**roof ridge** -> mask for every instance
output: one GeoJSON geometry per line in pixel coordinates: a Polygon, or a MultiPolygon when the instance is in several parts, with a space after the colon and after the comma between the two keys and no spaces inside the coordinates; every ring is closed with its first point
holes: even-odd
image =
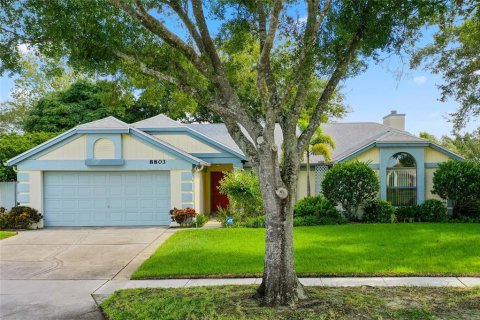
{"type": "MultiPolygon", "coordinates": [[[[185,125],[175,120],[174,120],[167,116],[163,114],[157,114],[157,115],[135,122],[129,125],[133,126],[131,127],[141,128],[143,122],[144,123],[153,122],[156,120],[160,120],[160,119],[168,123],[169,123],[173,124],[169,127],[173,127],[173,125],[179,127],[181,127],[185,126],[185,125]]],[[[147,128],[148,127],[144,127],[142,128],[147,128]]]]}
{"type": "MultiPolygon", "coordinates": [[[[78,125],[73,128],[74,129],[88,128],[100,123],[105,123],[108,121],[112,121],[119,125],[123,127],[128,128],[130,127],[130,125],[119,119],[113,116],[107,116],[107,117],[84,123],[78,125]]],[[[95,128],[98,129],[102,129],[100,126],[99,128],[95,128]]]]}

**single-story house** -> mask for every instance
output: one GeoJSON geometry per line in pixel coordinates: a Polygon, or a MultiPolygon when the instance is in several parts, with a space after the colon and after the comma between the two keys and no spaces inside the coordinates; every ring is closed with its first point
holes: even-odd
{"type": "MultiPolygon", "coordinates": [[[[208,212],[227,205],[228,200],[218,192],[217,186],[225,171],[249,167],[247,159],[229,135],[223,124],[182,124],[163,115],[159,115],[133,124],[127,124],[113,117],[103,119],[80,125],[8,161],[7,165],[16,167],[18,174],[17,202],[35,208],[44,214],[45,226],[107,226],[166,225],[170,224],[169,210],[174,207],[180,208],[193,207],[199,212],[208,212]]],[[[384,118],[383,124],[375,123],[329,123],[323,125],[323,131],[334,138],[337,148],[333,151],[331,164],[326,164],[322,156],[312,156],[310,175],[312,193],[320,193],[322,179],[329,165],[354,159],[365,161],[378,173],[381,183],[380,197],[391,201],[396,205],[422,203],[425,199],[432,198],[432,176],[439,163],[461,157],[442,147],[404,131],[405,115],[393,112],[384,118]]],[[[306,167],[304,163],[298,180],[298,199],[306,195],[306,167]]],[[[278,143],[281,144],[281,132],[277,129],[278,143]]]]}

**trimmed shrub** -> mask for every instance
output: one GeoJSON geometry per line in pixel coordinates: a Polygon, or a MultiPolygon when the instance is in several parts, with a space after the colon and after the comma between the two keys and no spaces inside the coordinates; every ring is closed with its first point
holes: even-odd
{"type": "Polygon", "coordinates": [[[261,195],[258,177],[256,175],[253,171],[237,170],[226,172],[219,184],[219,188],[220,193],[225,195],[228,197],[230,204],[232,210],[243,214],[248,217],[258,216],[264,214],[262,195],[261,195]]]}
{"type": "Polygon", "coordinates": [[[343,224],[347,222],[348,221],[339,214],[340,215],[336,218],[327,217],[309,216],[297,216],[293,218],[293,223],[295,227],[300,226],[307,226],[328,225],[343,224]]]}
{"type": "Polygon", "coordinates": [[[0,214],[2,216],[0,224],[0,228],[17,229],[28,229],[32,224],[40,222],[43,217],[36,209],[25,206],[17,206],[12,208],[9,212],[5,212],[0,214]]]}
{"type": "Polygon", "coordinates": [[[338,216],[338,212],[334,204],[329,200],[321,195],[315,196],[309,196],[304,198],[297,202],[294,208],[294,216],[327,216],[336,217],[338,216]]]}
{"type": "Polygon", "coordinates": [[[405,206],[397,207],[395,211],[395,214],[398,222],[414,222],[419,219],[420,213],[420,207],[417,205],[413,205],[411,206],[405,206]]]}
{"type": "Polygon", "coordinates": [[[380,199],[374,199],[366,202],[364,209],[364,213],[362,217],[363,221],[371,223],[375,222],[384,223],[392,221],[392,217],[395,213],[395,208],[390,202],[380,199]]]}
{"type": "Polygon", "coordinates": [[[202,227],[208,220],[207,216],[203,214],[197,214],[195,217],[196,226],[198,227],[202,227]]]}
{"type": "Polygon", "coordinates": [[[294,218],[306,218],[305,220],[297,219],[297,224],[302,225],[312,225],[335,224],[344,223],[344,220],[342,216],[335,207],[335,206],[330,200],[320,195],[314,196],[306,197],[297,202],[294,209],[294,218]]]}
{"type": "Polygon", "coordinates": [[[347,218],[353,221],[356,217],[359,207],[369,200],[375,199],[379,190],[379,179],[375,172],[369,167],[367,163],[356,161],[351,162],[335,164],[332,168],[328,170],[322,183],[322,188],[325,196],[334,203],[341,204],[346,213],[347,218]]]}
{"type": "Polygon", "coordinates": [[[454,216],[459,217],[463,216],[468,217],[480,217],[480,164],[472,161],[456,161],[452,160],[440,164],[433,177],[433,193],[439,195],[442,199],[446,199],[454,200],[454,216]]]}
{"type": "Polygon", "coordinates": [[[423,204],[419,206],[419,217],[421,221],[430,222],[443,222],[447,221],[447,209],[444,204],[440,201],[435,199],[427,199],[423,204]]]}

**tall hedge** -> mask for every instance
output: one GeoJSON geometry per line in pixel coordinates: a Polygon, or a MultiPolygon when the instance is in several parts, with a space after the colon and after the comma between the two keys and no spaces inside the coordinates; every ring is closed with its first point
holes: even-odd
{"type": "Polygon", "coordinates": [[[358,212],[359,207],[367,201],[376,198],[379,191],[379,179],[375,172],[371,169],[367,163],[356,161],[336,164],[328,170],[322,183],[323,192],[326,197],[335,203],[341,204],[346,214],[349,219],[354,219],[358,212]]]}
{"type": "Polygon", "coordinates": [[[472,161],[460,161],[452,160],[441,164],[434,174],[433,179],[433,188],[432,192],[444,199],[455,200],[454,214],[461,216],[471,216],[480,217],[480,164],[472,161]]]}

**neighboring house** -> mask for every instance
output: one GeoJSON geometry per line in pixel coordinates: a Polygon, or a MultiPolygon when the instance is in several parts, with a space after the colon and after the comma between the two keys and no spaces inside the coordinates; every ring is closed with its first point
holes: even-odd
{"type": "MultiPolygon", "coordinates": [[[[217,188],[222,172],[249,166],[244,155],[229,135],[223,124],[181,124],[163,115],[159,115],[130,125],[111,117],[78,126],[8,161],[7,165],[17,167],[18,177],[17,201],[22,205],[34,207],[44,214],[46,226],[85,226],[164,225],[170,224],[169,210],[173,207],[181,208],[192,207],[199,212],[209,212],[228,203],[225,196],[220,195],[217,188]]],[[[419,203],[432,197],[432,175],[439,163],[461,157],[439,146],[404,131],[404,115],[393,112],[384,118],[384,124],[372,123],[332,123],[323,125],[323,131],[333,137],[337,146],[332,155],[332,164],[355,159],[369,162],[371,167],[379,173],[381,184],[380,197],[391,201],[396,205],[419,203]]],[[[314,193],[321,192],[321,181],[328,167],[320,156],[311,156],[311,180],[314,193]]],[[[298,198],[306,196],[306,171],[304,165],[299,177],[298,198]]],[[[275,132],[280,146],[281,133],[279,129],[275,132]]]]}

